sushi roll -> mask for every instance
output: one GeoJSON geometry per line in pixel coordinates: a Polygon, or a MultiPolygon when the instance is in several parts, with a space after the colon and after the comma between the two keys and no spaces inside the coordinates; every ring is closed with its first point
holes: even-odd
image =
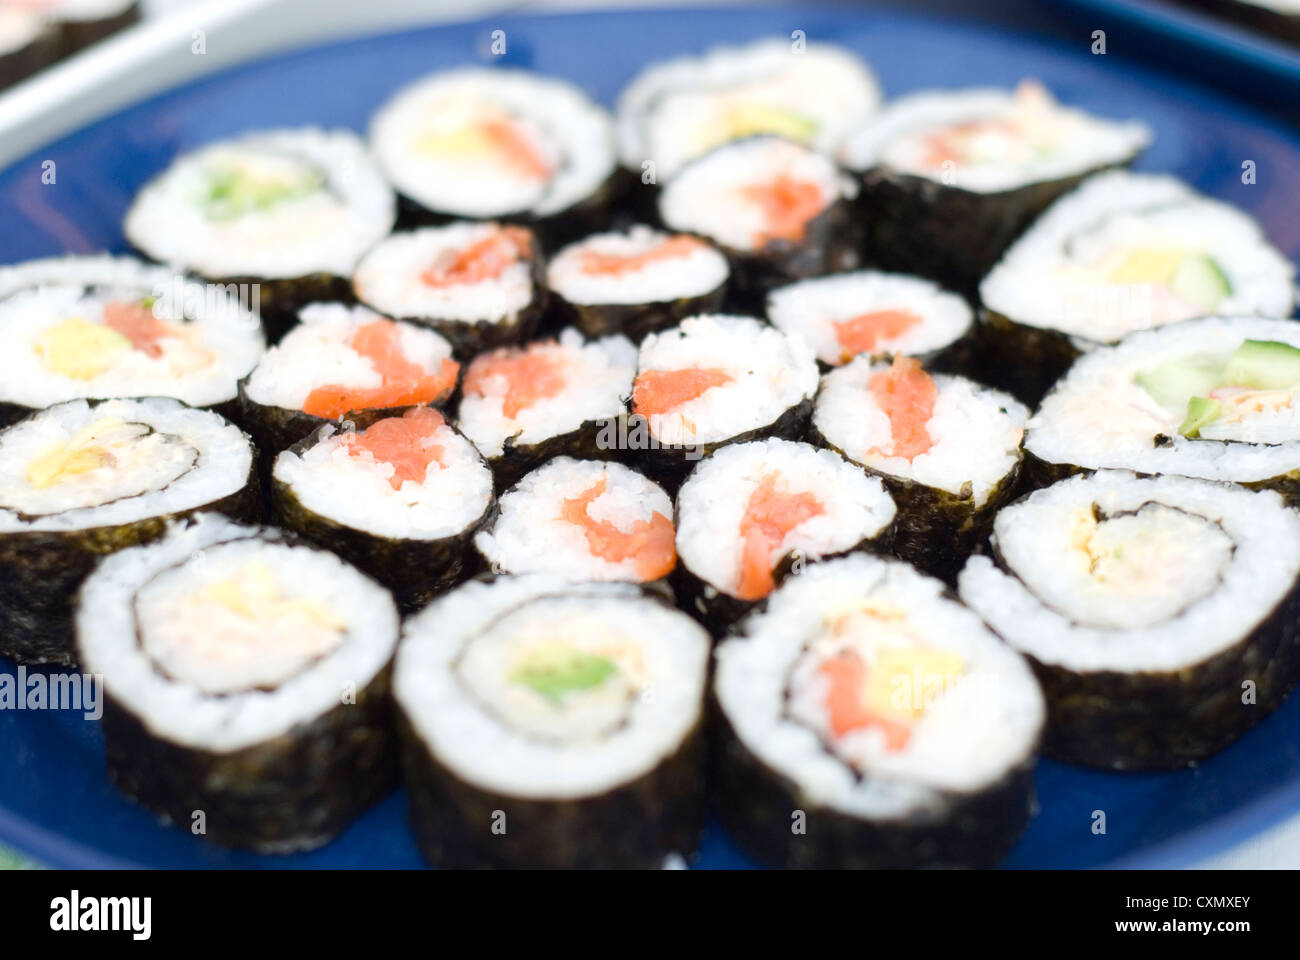
{"type": "Polygon", "coordinates": [[[59,31],[35,9],[0,2],[0,91],[25,79],[55,62],[59,56],[59,31]]]}
{"type": "Polygon", "coordinates": [[[1034,487],[1082,470],[1117,468],[1148,474],[1173,474],[1278,489],[1291,504],[1300,505],[1300,324],[1290,320],[1208,317],[1132,334],[1115,346],[1099,349],[1081,357],[1045,399],[1027,425],[1025,470],[1034,487]]]}
{"type": "Polygon", "coordinates": [[[997,639],[970,611],[949,597],[942,584],[899,562],[859,555],[814,566],[785,582],[770,598],[763,611],[745,620],[738,635],[718,646],[713,690],[717,705],[715,809],[726,828],[748,853],[773,866],[808,868],[891,868],[989,866],[1002,859],[1026,826],[1034,806],[1032,773],[1045,713],[1043,695],[1023,659],[997,639]]]}
{"type": "Polygon", "coordinates": [[[466,370],[458,410],[457,425],[487,459],[498,479],[498,490],[508,487],[533,468],[558,455],[607,460],[619,456],[618,432],[623,420],[636,369],[636,348],[625,338],[617,335],[587,342],[574,328],[563,330],[557,339],[498,349],[476,357],[466,370]]]}
{"type": "Polygon", "coordinates": [[[1034,404],[1079,354],[1115,342],[1129,333],[1199,316],[1253,314],[1282,317],[1293,311],[1295,267],[1272,245],[1252,218],[1231,206],[1200,195],[1177,179],[1160,175],[1113,172],[1091,178],[1058,202],[1009,250],[980,286],[985,312],[982,333],[985,378],[1034,404]]]}
{"type": "Polygon", "coordinates": [[[70,56],[135,24],[141,20],[141,0],[33,0],[20,0],[20,6],[24,2],[40,11],[43,16],[58,28],[60,43],[60,57],[70,56]]]}
{"type": "Polygon", "coordinates": [[[129,241],[151,259],[184,269],[212,282],[255,284],[268,337],[273,342],[281,337],[300,307],[317,300],[342,300],[351,297],[351,275],[361,256],[391,232],[396,216],[396,198],[358,137],[347,131],[298,128],[261,131],[217,142],[180,156],[141,190],[125,216],[124,231],[129,241]]]}
{"type": "Polygon", "coordinates": [[[892,544],[896,507],[880,478],[866,475],[863,470],[831,451],[780,439],[767,439],[724,447],[699,464],[682,486],[677,499],[677,551],[680,562],[675,577],[676,595],[683,608],[698,618],[717,636],[771,593],[781,578],[804,570],[810,562],[859,550],[887,552],[892,544]]]}
{"type": "Polygon", "coordinates": [[[858,271],[806,280],[773,290],[768,296],[766,314],[772,324],[788,334],[801,336],[813,346],[820,364],[825,368],[838,367],[859,355],[900,354],[921,359],[928,368],[955,371],[972,366],[973,312],[965,300],[924,278],[873,271],[858,271]]]}
{"type": "Polygon", "coordinates": [[[589,336],[622,334],[638,342],[648,333],[674,326],[690,315],[714,312],[722,307],[730,271],[726,257],[704,241],[686,234],[670,234],[642,225],[635,225],[625,230],[591,235],[561,250],[548,265],[548,283],[552,296],[552,311],[559,324],[572,324],[589,336]]]}
{"type": "Polygon", "coordinates": [[[372,118],[369,143],[381,167],[404,201],[404,220],[414,223],[436,223],[451,219],[513,220],[534,226],[547,244],[554,248],[595,228],[603,219],[617,186],[613,123],[608,113],[569,82],[520,70],[466,68],[437,73],[416,81],[395,94],[372,118]]]}
{"type": "Polygon", "coordinates": [[[475,448],[432,407],[410,407],[403,415],[380,418],[361,431],[334,432],[326,426],[319,436],[278,454],[272,473],[272,510],[276,522],[331,550],[390,588],[404,610],[417,608],[461,578],[470,540],[493,506],[493,476],[475,448]]]}
{"type": "Polygon", "coordinates": [[[664,490],[642,475],[621,464],[558,457],[529,474],[500,498],[499,511],[490,525],[476,536],[475,545],[492,573],[547,574],[575,581],[619,581],[654,584],[665,579],[677,565],[672,501],[664,490]]]}
{"type": "Polygon", "coordinates": [[[168,521],[206,509],[249,520],[260,516],[261,504],[254,467],[254,449],[247,435],[213,412],[191,409],[173,399],[147,398],[99,401],[73,400],[36,412],[0,432],[0,654],[24,663],[74,664],[72,604],[85,577],[103,556],[161,537],[168,521]]]}
{"type": "Polygon", "coordinates": [[[789,336],[754,319],[742,316],[702,315],[686,319],[677,327],[650,335],[641,344],[625,447],[635,452],[646,473],[674,490],[698,460],[726,444],[771,435],[793,440],[804,436],[818,384],[818,369],[812,351],[802,338],[789,336]]]}
{"type": "Polygon", "coordinates": [[[435,866],[552,867],[661,867],[670,855],[691,856],[702,824],[704,792],[703,704],[710,653],[710,637],[687,616],[625,584],[568,585],[552,577],[532,576],[466,584],[407,622],[396,661],[394,686],[411,823],[424,857],[435,866]]]}
{"type": "Polygon", "coordinates": [[[525,227],[492,223],[460,222],[392,235],[361,259],[353,278],[353,290],[358,301],[386,315],[429,326],[448,339],[460,356],[467,357],[480,351],[524,341],[534,333],[542,317],[547,297],[541,252],[533,232],[525,227]]]}
{"type": "Polygon", "coordinates": [[[1021,463],[1021,444],[1029,411],[1010,396],[959,376],[927,374],[915,359],[897,356],[888,364],[863,356],[825,376],[813,415],[815,439],[882,478],[899,509],[894,544],[895,554],[931,574],[951,582],[969,555],[987,539],[994,513],[1014,495],[1021,463]]]}
{"type": "Polygon", "coordinates": [[[666,183],[688,163],[721,144],[759,134],[773,134],[828,153],[877,110],[883,97],[879,84],[867,65],[850,50],[821,42],[797,46],[788,38],[768,38],[744,46],[715,48],[699,56],[684,57],[651,65],[635,77],[620,95],[617,108],[620,159],[626,168],[640,175],[646,162],[653,162],[656,180],[666,183]]]}
{"type": "Polygon", "coordinates": [[[294,543],[275,531],[239,525],[207,513],[175,527],[160,542],[119,552],[102,564],[83,586],[77,618],[78,645],[85,668],[102,678],[105,692],[102,721],[109,777],[122,791],[163,820],[214,844],[283,855],[324,845],[395,786],[397,763],[390,697],[390,663],[398,636],[398,617],[389,593],[331,553],[294,543]]]}
{"type": "Polygon", "coordinates": [[[455,390],[460,366],[451,357],[451,345],[433,330],[383,317],[365,308],[326,303],[309,305],[300,312],[300,323],[266,354],[240,386],[240,422],[250,431],[268,464],[275,455],[328,423],[346,420],[357,428],[409,406],[445,403],[455,390]]]}
{"type": "Polygon", "coordinates": [[[731,261],[733,298],[738,308],[761,310],[766,292],[775,286],[858,266],[856,226],[849,201],[857,195],[857,186],[826,156],[795,143],[772,136],[756,136],[721,146],[685,167],[665,185],[658,199],[660,218],[669,230],[698,234],[719,246],[731,261]]]}
{"type": "Polygon", "coordinates": [[[171,396],[197,407],[211,407],[228,416],[236,412],[237,382],[251,371],[266,349],[257,316],[241,303],[235,290],[199,288],[168,269],[148,266],[130,258],[92,256],[46,259],[0,268],[0,424],[9,423],[37,409],[75,398],[171,396]]]}
{"type": "Polygon", "coordinates": [[[1149,129],[1138,122],[1114,122],[1057,103],[1042,85],[1028,79],[1011,91],[992,88],[918,92],[896,99],[844,142],[840,154],[844,164],[862,175],[861,212],[865,231],[864,260],[885,269],[922,274],[969,297],[1006,247],[1045,208],[1091,172],[1131,163],[1152,139],[1149,129]]]}
{"type": "Polygon", "coordinates": [[[1295,0],[1180,0],[1184,5],[1207,13],[1290,44],[1300,47],[1300,3],[1295,0]]]}
{"type": "Polygon", "coordinates": [[[1226,747],[1278,706],[1300,677],[1300,516],[1275,493],[1176,477],[1139,478],[1128,472],[1105,471],[1064,480],[1004,509],[994,521],[994,555],[973,557],[960,576],[960,596],[1009,644],[1029,657],[1049,701],[1044,752],[1067,762],[1118,770],[1167,769],[1194,765],[1226,747]]]}

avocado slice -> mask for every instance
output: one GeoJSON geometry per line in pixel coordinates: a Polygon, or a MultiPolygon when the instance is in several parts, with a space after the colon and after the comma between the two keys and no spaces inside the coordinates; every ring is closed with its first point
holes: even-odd
{"type": "Polygon", "coordinates": [[[1200,428],[1216,419],[1221,414],[1221,406],[1218,401],[1210,398],[1195,396],[1188,401],[1186,418],[1177,430],[1180,434],[1189,438],[1198,438],[1200,428]]]}
{"type": "Polygon", "coordinates": [[[1245,340],[1228,360],[1224,374],[1224,384],[1255,389],[1286,389],[1300,384],[1300,349],[1285,343],[1275,341],[1245,340]]]}
{"type": "Polygon", "coordinates": [[[1216,262],[1208,256],[1196,254],[1183,257],[1171,275],[1168,285],[1172,293],[1208,313],[1213,312],[1221,301],[1233,292],[1226,276],[1216,262]]]}
{"type": "Polygon", "coordinates": [[[763,133],[772,134],[802,143],[811,142],[819,129],[815,120],[780,106],[757,103],[743,103],[735,106],[729,111],[728,124],[734,138],[763,133]]]}
{"type": "Polygon", "coordinates": [[[510,681],[529,687],[550,701],[561,701],[567,694],[598,687],[618,671],[616,665],[608,659],[576,649],[565,644],[550,644],[534,650],[511,672],[510,681]]]}
{"type": "Polygon", "coordinates": [[[1205,396],[1224,383],[1225,358],[1220,356],[1203,356],[1181,357],[1167,361],[1152,369],[1137,375],[1134,380],[1160,405],[1172,411],[1184,409],[1189,397],[1205,396]]]}

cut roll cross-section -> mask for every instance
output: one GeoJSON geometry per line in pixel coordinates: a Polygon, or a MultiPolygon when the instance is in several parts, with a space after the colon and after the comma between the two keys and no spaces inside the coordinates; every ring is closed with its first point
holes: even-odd
{"type": "Polygon", "coordinates": [[[1139,478],[1124,471],[1103,471],[1059,482],[1003,510],[994,521],[994,557],[973,557],[960,577],[960,596],[1012,646],[1029,656],[1049,698],[1045,751],[1063,760],[1113,769],[1157,769],[1192,765],[1223,749],[1278,706],[1300,677],[1300,517],[1275,494],[1176,477],[1139,478]]]}
{"type": "Polygon", "coordinates": [[[719,711],[716,812],[733,835],[752,855],[774,866],[825,868],[864,867],[986,866],[998,862],[1026,826],[1032,809],[1032,767],[1045,712],[1042,695],[1028,666],[964,607],[946,595],[942,584],[899,562],[859,555],[815,565],[782,584],[762,611],[743,621],[738,634],[718,647],[714,691],[719,711]]]}

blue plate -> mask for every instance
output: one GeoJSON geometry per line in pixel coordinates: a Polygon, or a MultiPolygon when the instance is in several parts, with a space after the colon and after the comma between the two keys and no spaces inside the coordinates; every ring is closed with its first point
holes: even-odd
{"type": "MultiPolygon", "coordinates": [[[[1300,218],[1295,215],[1295,185],[1300,182],[1300,136],[1239,102],[1128,61],[1090,55],[1086,43],[1065,44],[960,20],[929,19],[894,12],[802,8],[618,13],[511,19],[447,27],[343,43],[241,67],[138,105],[43,149],[0,175],[0,262],[60,253],[125,249],[119,224],[133,192],[177,153],[253,127],[311,123],[364,129],[367,118],[395,87],[426,72],[482,59],[491,29],[507,31],[507,63],[569,78],[607,104],[642,64],[715,44],[804,29],[810,38],[840,42],[870,58],[891,95],[927,86],[1011,85],[1027,74],[1043,78],[1062,99],[1105,115],[1142,118],[1158,135],[1141,168],[1173,172],[1257,216],[1280,247],[1294,258],[1300,251],[1300,218]],[[42,162],[56,163],[57,183],[41,185],[42,162]],[[1256,163],[1256,183],[1242,184],[1242,163],[1256,163]]],[[[1169,866],[1190,864],[1300,810],[1300,700],[1299,695],[1230,749],[1192,771],[1148,775],[1119,775],[1082,771],[1044,761],[1038,772],[1040,811],[1007,861],[1013,867],[1169,866]],[[1106,812],[1106,835],[1091,833],[1096,810],[1106,812]]],[[[265,857],[213,848],[179,828],[164,828],[116,792],[103,774],[103,747],[97,724],[74,712],[0,712],[0,839],[51,865],[76,867],[415,867],[421,863],[404,820],[404,796],[396,794],[358,820],[341,838],[320,851],[291,857],[265,857]]],[[[701,862],[706,868],[748,865],[716,826],[705,838],[701,862]]]]}

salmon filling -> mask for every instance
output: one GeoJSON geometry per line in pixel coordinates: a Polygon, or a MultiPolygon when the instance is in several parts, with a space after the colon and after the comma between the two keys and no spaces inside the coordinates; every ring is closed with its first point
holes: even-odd
{"type": "Polygon", "coordinates": [[[579,496],[565,499],[561,513],[565,520],[583,529],[590,552],[595,556],[613,563],[621,563],[633,557],[637,576],[644,581],[658,580],[671,572],[676,562],[674,527],[671,520],[658,510],[647,521],[638,521],[625,533],[610,521],[593,519],[588,511],[591,504],[604,494],[607,486],[607,477],[602,475],[600,479],[579,496]]]}
{"type": "Polygon", "coordinates": [[[771,555],[792,531],[811,518],[825,513],[825,507],[817,497],[807,491],[789,492],[778,489],[779,473],[768,473],[750,496],[741,524],[741,567],[736,596],[744,600],[757,600],[768,595],[775,587],[771,555]]]}
{"type": "Polygon", "coordinates": [[[434,463],[444,467],[444,447],[431,441],[434,435],[446,422],[438,410],[428,407],[415,407],[401,416],[382,419],[360,432],[348,436],[344,442],[352,456],[367,452],[376,461],[394,466],[394,475],[388,479],[393,489],[398,490],[407,480],[423,484],[429,468],[434,463]]]}
{"type": "Polygon", "coordinates": [[[380,319],[358,327],[349,345],[359,354],[369,359],[382,378],[382,385],[375,388],[353,388],[332,384],[313,389],[302,406],[303,412],[327,419],[336,419],[351,411],[433,403],[445,397],[455,385],[460,365],[450,359],[444,359],[438,372],[430,375],[420,365],[407,360],[402,350],[399,327],[392,320],[380,319]]]}
{"type": "Polygon", "coordinates": [[[582,251],[581,268],[585,273],[619,276],[638,271],[651,264],[666,260],[689,257],[698,250],[705,248],[705,244],[696,238],[686,235],[675,235],[654,249],[638,254],[624,255],[598,252],[593,250],[582,251]]]}
{"type": "Polygon", "coordinates": [[[823,205],[822,190],[815,182],[796,179],[788,174],[782,173],[769,183],[749,185],[742,188],[744,199],[760,207],[765,226],[754,235],[753,243],[755,248],[761,248],[773,241],[780,240],[797,243],[803,240],[808,223],[821,213],[823,205]]]}
{"type": "Polygon", "coordinates": [[[552,398],[560,394],[566,386],[565,365],[556,348],[558,344],[553,340],[520,348],[502,348],[476,358],[467,371],[464,383],[464,393],[479,396],[487,396],[491,394],[490,384],[496,378],[503,378],[507,386],[502,403],[502,414],[512,421],[523,411],[543,400],[552,398]]]}
{"type": "Polygon", "coordinates": [[[876,404],[889,419],[892,450],[873,448],[866,454],[899,457],[910,462],[916,457],[929,451],[934,444],[927,426],[933,414],[937,391],[934,381],[914,358],[897,356],[888,369],[877,372],[870,377],[868,385],[876,404]]]}
{"type": "Polygon", "coordinates": [[[650,370],[639,375],[634,382],[632,413],[648,417],[669,413],[701,396],[709,389],[732,382],[734,378],[722,368],[691,367],[678,370],[650,370]]]}
{"type": "Polygon", "coordinates": [[[421,276],[422,283],[434,287],[474,284],[497,279],[505,269],[518,262],[531,258],[532,252],[531,236],[526,229],[513,226],[504,226],[461,250],[446,250],[421,276]]]}
{"type": "Polygon", "coordinates": [[[913,312],[905,310],[882,310],[865,313],[833,324],[836,339],[842,349],[841,358],[846,361],[858,354],[871,352],[879,342],[895,339],[922,322],[922,318],[913,312]]]}

